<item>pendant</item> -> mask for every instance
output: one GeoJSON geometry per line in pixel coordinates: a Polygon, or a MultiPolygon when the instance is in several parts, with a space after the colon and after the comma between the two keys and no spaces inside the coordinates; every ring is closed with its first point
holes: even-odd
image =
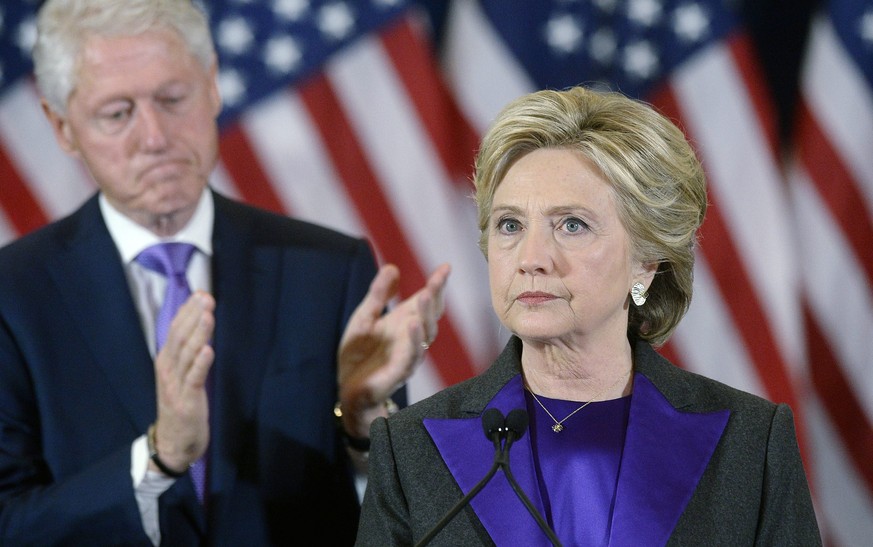
{"type": "Polygon", "coordinates": [[[560,432],[564,429],[562,425],[560,423],[556,423],[552,426],[552,430],[556,433],[560,432]]]}

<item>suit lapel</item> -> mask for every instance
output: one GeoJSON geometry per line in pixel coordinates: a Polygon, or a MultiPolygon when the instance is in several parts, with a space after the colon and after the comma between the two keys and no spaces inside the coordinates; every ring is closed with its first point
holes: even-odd
{"type": "MultiPolygon", "coordinates": [[[[485,437],[480,414],[470,418],[456,419],[425,419],[424,423],[447,466],[465,495],[486,475],[494,459],[494,445],[485,437]]],[[[479,519],[497,545],[550,545],[547,538],[516,494],[502,470],[498,470],[488,484],[469,502],[479,519]]],[[[543,514],[544,508],[537,485],[529,434],[525,435],[510,448],[511,471],[516,481],[539,513],[543,514]]],[[[521,374],[516,374],[488,403],[486,408],[498,408],[505,416],[513,409],[525,407],[521,374]]]]}
{"type": "Polygon", "coordinates": [[[152,362],[117,249],[108,232],[100,214],[96,196],[87,202],[71,219],[70,238],[61,244],[61,249],[52,257],[47,266],[61,300],[89,348],[97,365],[102,369],[118,398],[120,405],[125,408],[136,431],[144,432],[155,415],[155,382],[152,362]]]}
{"type": "Polygon", "coordinates": [[[610,541],[610,545],[662,545],[666,543],[692,495],[723,433],[729,414],[727,410],[709,413],[686,413],[674,408],[646,376],[636,373],[633,395],[615,502],[610,541]]]}
{"type": "Polygon", "coordinates": [[[251,239],[251,231],[234,211],[233,205],[219,195],[215,195],[215,225],[213,235],[213,293],[216,299],[214,347],[216,357],[210,375],[210,441],[209,479],[214,496],[208,514],[209,522],[221,522],[223,514],[233,509],[234,492],[240,470],[234,462],[246,461],[241,455],[251,441],[246,435],[252,433],[250,424],[254,422],[258,396],[272,344],[270,337],[275,335],[275,300],[278,296],[279,273],[277,249],[258,249],[251,239]]]}

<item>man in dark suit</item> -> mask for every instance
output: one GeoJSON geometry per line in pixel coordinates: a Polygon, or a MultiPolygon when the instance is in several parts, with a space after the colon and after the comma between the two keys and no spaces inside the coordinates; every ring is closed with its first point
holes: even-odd
{"type": "Polygon", "coordinates": [[[364,464],[370,421],[391,411],[391,395],[405,382],[435,334],[449,267],[439,267],[420,291],[383,314],[395,294],[399,271],[389,264],[378,271],[367,243],[318,226],[272,214],[229,200],[207,187],[217,156],[219,98],[215,55],[205,17],[186,0],[50,0],[41,8],[34,59],[44,106],[61,148],[84,162],[100,190],[76,212],[0,250],[0,545],[196,545],[283,545],[302,537],[317,537],[320,544],[339,545],[354,542],[359,510],[354,481],[355,463],[364,464]],[[153,255],[154,250],[183,249],[182,266],[153,272],[170,255],[153,255]],[[167,311],[177,289],[191,295],[178,310],[167,311]]]}

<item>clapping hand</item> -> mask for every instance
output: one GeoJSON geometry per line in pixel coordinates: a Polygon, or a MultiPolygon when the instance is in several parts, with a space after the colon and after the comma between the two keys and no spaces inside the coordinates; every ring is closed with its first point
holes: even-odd
{"type": "Polygon", "coordinates": [[[364,438],[369,436],[369,426],[373,419],[386,414],[385,403],[392,393],[404,384],[412,374],[427,348],[437,335],[437,324],[444,310],[444,290],[450,271],[449,264],[442,264],[431,274],[424,287],[385,313],[387,305],[397,295],[400,272],[396,266],[388,264],[382,267],[372,282],[367,294],[350,318],[342,339],[338,354],[338,376],[344,426],[348,435],[364,438]]]}
{"type": "Polygon", "coordinates": [[[158,412],[155,434],[159,456],[165,465],[174,470],[183,471],[204,453],[209,442],[208,401],[206,390],[206,380],[214,359],[214,351],[210,345],[215,323],[214,314],[215,302],[213,296],[199,290],[192,295],[176,314],[169,330],[167,340],[155,360],[158,412]]]}

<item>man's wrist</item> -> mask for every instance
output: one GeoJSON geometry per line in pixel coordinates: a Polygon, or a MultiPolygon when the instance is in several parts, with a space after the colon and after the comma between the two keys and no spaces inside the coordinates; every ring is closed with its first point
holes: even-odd
{"type": "Polygon", "coordinates": [[[167,476],[176,479],[184,477],[188,469],[181,471],[177,471],[173,469],[160,459],[157,448],[156,437],[156,423],[154,423],[149,426],[147,434],[147,443],[149,455],[149,458],[162,473],[167,476]]]}
{"type": "MultiPolygon", "coordinates": [[[[370,441],[369,437],[359,437],[351,435],[345,427],[343,417],[344,413],[342,404],[339,400],[333,409],[336,424],[343,438],[346,445],[351,449],[358,452],[365,452],[369,451],[370,445],[370,441]]],[[[396,403],[389,397],[384,401],[383,406],[387,415],[390,416],[396,413],[399,409],[396,403]]]]}

